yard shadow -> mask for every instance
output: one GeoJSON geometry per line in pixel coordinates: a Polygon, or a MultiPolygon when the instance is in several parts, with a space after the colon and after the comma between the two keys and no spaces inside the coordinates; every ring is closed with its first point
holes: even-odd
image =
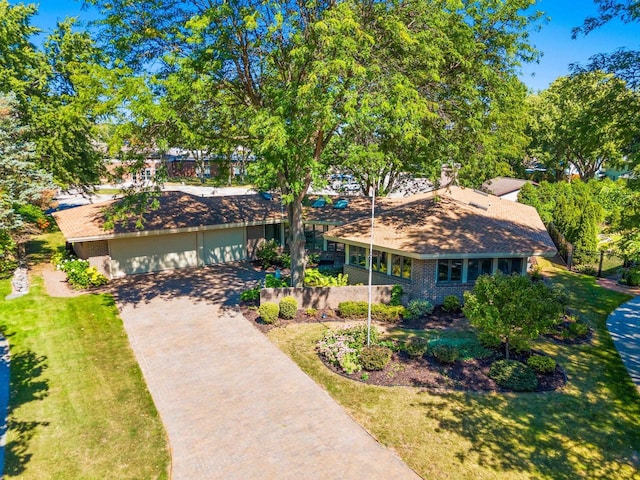
{"type": "Polygon", "coordinates": [[[182,269],[173,271],[141,275],[133,275],[112,281],[108,289],[114,296],[118,303],[138,305],[148,303],[155,298],[169,299],[177,297],[188,297],[194,302],[202,302],[229,307],[236,306],[239,301],[240,293],[244,290],[252,287],[265,277],[267,273],[247,262],[237,262],[196,268],[182,269]]]}
{"type": "Polygon", "coordinates": [[[29,445],[38,428],[49,425],[49,422],[27,421],[14,419],[12,413],[21,406],[30,402],[41,400],[48,396],[49,384],[47,380],[41,376],[48,366],[47,357],[37,355],[34,351],[27,350],[22,352],[12,353],[10,363],[10,397],[8,409],[8,419],[2,427],[3,431],[10,434],[11,440],[5,445],[5,455],[4,474],[11,476],[18,475],[25,471],[26,465],[30,460],[31,456],[29,445]]]}

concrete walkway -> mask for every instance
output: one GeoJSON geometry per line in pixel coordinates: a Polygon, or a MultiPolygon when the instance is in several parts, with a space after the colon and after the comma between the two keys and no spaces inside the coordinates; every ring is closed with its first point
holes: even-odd
{"type": "Polygon", "coordinates": [[[361,427],[322,389],[234,309],[224,306],[234,302],[244,283],[262,275],[242,266],[232,269],[225,266],[192,271],[191,276],[184,273],[129,278],[116,285],[116,296],[130,341],[168,434],[172,452],[172,478],[176,480],[189,479],[415,479],[420,478],[392,452],[379,444],[361,427]]]}
{"type": "Polygon", "coordinates": [[[635,385],[640,389],[640,295],[623,304],[610,314],[607,320],[606,324],[616,347],[635,385]]]}

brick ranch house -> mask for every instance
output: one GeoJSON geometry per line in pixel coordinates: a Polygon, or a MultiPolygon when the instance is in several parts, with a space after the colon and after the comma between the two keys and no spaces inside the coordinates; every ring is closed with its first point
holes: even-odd
{"type": "MultiPolygon", "coordinates": [[[[439,304],[447,294],[459,295],[471,288],[479,275],[498,271],[525,274],[531,256],[554,256],[556,249],[535,209],[474,190],[452,187],[401,199],[382,198],[377,200],[374,233],[373,264],[373,283],[379,285],[401,284],[411,297],[425,298],[439,304]]],[[[159,209],[148,212],[143,229],[136,229],[134,222],[118,224],[112,231],[105,229],[105,209],[114,201],[55,212],[54,216],[62,232],[78,256],[88,260],[110,278],[166,270],[254,259],[257,247],[263,241],[273,239],[282,244],[287,234],[286,216],[278,198],[266,198],[261,195],[198,197],[180,192],[166,192],[161,196],[159,209]]],[[[344,209],[334,208],[336,204],[310,201],[305,210],[305,231],[308,249],[319,252],[325,261],[342,266],[352,284],[367,283],[370,234],[370,198],[352,197],[344,209]]]]}

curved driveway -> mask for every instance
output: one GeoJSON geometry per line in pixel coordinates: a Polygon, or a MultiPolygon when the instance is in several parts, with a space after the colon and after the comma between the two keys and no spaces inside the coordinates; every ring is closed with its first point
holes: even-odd
{"type": "Polygon", "coordinates": [[[246,283],[262,275],[244,264],[132,277],[115,282],[115,294],[130,341],[167,432],[172,452],[172,478],[177,479],[419,479],[395,454],[379,444],[361,427],[323,390],[233,308],[246,283]]]}

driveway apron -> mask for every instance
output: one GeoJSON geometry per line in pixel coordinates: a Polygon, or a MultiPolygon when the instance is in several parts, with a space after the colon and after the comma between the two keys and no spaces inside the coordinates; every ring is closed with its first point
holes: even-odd
{"type": "Polygon", "coordinates": [[[361,427],[321,388],[234,309],[228,306],[234,303],[245,281],[256,277],[256,273],[242,265],[193,270],[189,274],[181,273],[132,277],[116,284],[116,295],[128,336],[168,435],[172,453],[172,479],[411,479],[419,477],[392,452],[379,444],[361,427]]]}
{"type": "Polygon", "coordinates": [[[611,313],[607,320],[607,327],[623,362],[629,373],[636,387],[640,389],[640,295],[623,304],[611,313]]]}

